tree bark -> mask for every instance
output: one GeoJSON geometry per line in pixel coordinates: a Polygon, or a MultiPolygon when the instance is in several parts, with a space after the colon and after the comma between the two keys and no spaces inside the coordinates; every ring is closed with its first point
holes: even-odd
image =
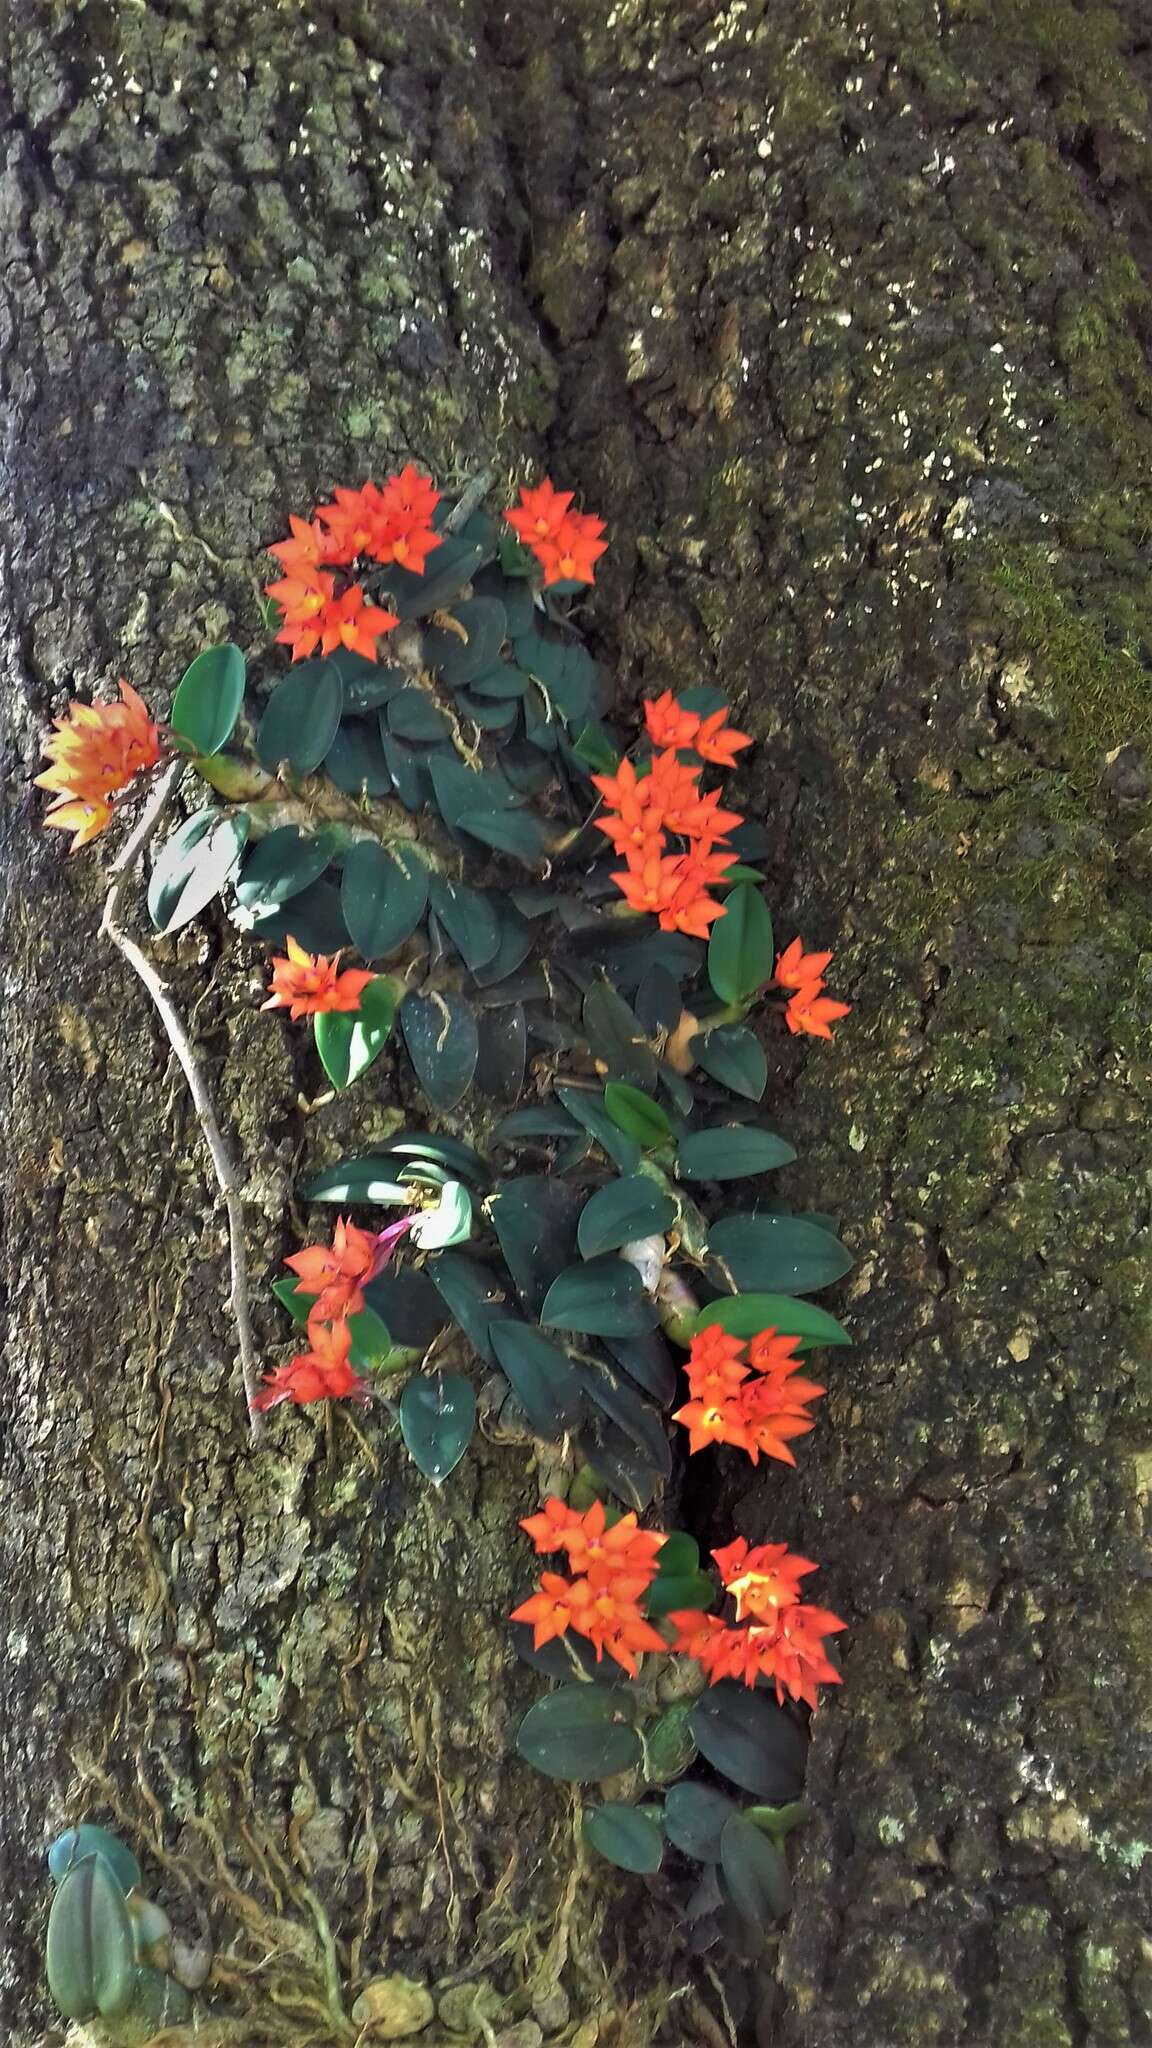
{"type": "MultiPolygon", "coordinates": [[[[297,11],[265,0],[191,0],[142,11],[15,0],[5,72],[0,355],[4,384],[0,622],[11,768],[5,838],[7,1343],[0,1477],[6,1564],[0,1829],[9,2028],[19,2044],[41,2040],[42,1841],[82,1805],[122,1820],[177,1900],[213,1915],[222,2001],[251,2039],[326,2040],[366,1975],[399,1967],[438,1983],[475,1963],[502,1984],[566,1974],[574,2021],[596,2017],[604,2042],[695,2039],[687,1996],[653,2019],[644,1992],[670,1993],[647,1932],[602,1936],[603,1887],[580,1868],[565,1806],[509,1762],[509,1727],[532,1688],[508,1670],[499,1619],[525,1577],[512,1523],[536,1488],[518,1453],[493,1445],[433,1496],[375,1426],[298,1420],[253,1456],[235,1395],[221,1222],[186,1102],[140,993],[95,942],[99,865],[49,846],[24,782],[44,721],[71,690],[128,673],[159,704],[205,638],[259,635],[251,567],[290,509],[412,454],[446,478],[539,455],[611,522],[594,627],[629,692],[722,681],[763,743],[742,795],[770,823],[781,936],[837,948],[835,989],[856,1005],[833,1047],[774,1045],[773,1117],[803,1151],[786,1199],[838,1212],[861,1261],[843,1296],[857,1346],[828,1360],[826,1411],[793,1476],[690,1478],[699,1527],[793,1541],[822,1563],[819,1597],[850,1619],[843,1692],[816,1717],[809,1822],[774,1989],[740,2025],[783,2048],[1107,2048],[1150,2039],[1146,1514],[1149,1485],[1146,923],[1150,484],[1148,53],[1139,9],[1048,0],[737,0],[731,5],[585,0],[553,24],[525,3],[297,11]]],[[[273,1268],[299,1163],[355,1127],[354,1108],[303,1116],[291,1042],[254,1016],[252,958],[197,931],[168,959],[252,1174],[251,1256],[273,1268]]]]}

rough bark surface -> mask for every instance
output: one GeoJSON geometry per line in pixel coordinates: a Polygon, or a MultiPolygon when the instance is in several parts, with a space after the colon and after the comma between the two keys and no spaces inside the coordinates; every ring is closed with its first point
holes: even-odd
{"type": "MultiPolygon", "coordinates": [[[[147,11],[16,1],[4,76],[0,307],[3,688],[13,757],[6,824],[7,1343],[0,1487],[6,1548],[0,1832],[11,2033],[36,2041],[43,1834],[83,1799],[124,1809],[154,1863],[221,1917],[238,2004],[276,1918],[296,2040],[331,2038],[316,1904],[332,1922],[344,1991],[382,1964],[440,1978],[503,1947],[526,1971],[567,1939],[568,1818],[506,1759],[515,1700],[496,1621],[523,1570],[507,1531],[534,1478],[499,1446],[432,1497],[373,1428],[278,1426],[270,1453],[248,1454],[232,1390],[220,1227],[183,1097],[137,992],[94,947],[94,868],[44,843],[23,781],[43,721],[69,691],[128,671],[160,699],[203,638],[257,630],[249,567],[290,506],[411,452],[445,475],[543,450],[614,527],[596,618],[629,690],[719,678],[766,742],[743,793],[774,827],[776,895],[810,944],[839,944],[837,988],[858,1005],[837,1046],[779,1054],[777,1119],[806,1151],[786,1195],[838,1210],[862,1260],[845,1296],[858,1347],[829,1361],[827,1413],[794,1479],[695,1481],[694,1513],[798,1543],[823,1563],[822,1597],[851,1619],[844,1695],[819,1715],[794,1917],[749,2037],[797,2048],[1113,2048],[1150,2039],[1146,1509],[1152,1471],[1146,1293],[1151,1052],[1147,1022],[1150,424],[1148,49],[1140,9],[1044,0],[733,0],[726,6],[585,0],[548,24],[535,5],[293,8],[192,0],[147,11]]],[[[254,1174],[253,1258],[276,1261],[297,1160],[340,1140],[341,1112],[303,1118],[287,1038],[253,1016],[245,959],[197,935],[171,961],[254,1174]]],[[[648,2034],[583,1962],[569,1981],[577,2019],[599,2008],[605,2042],[648,2034]]],[[[695,2037],[679,2000],[661,2038],[695,2037]]]]}

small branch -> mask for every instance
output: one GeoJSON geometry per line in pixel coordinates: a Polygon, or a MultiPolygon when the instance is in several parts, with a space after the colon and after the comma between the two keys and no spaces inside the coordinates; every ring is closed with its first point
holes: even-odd
{"type": "Polygon", "coordinates": [[[441,528],[442,534],[452,534],[458,532],[484,500],[493,482],[493,471],[483,471],[466,486],[459,500],[446,517],[441,528]]]}
{"type": "Polygon", "coordinates": [[[164,980],[121,921],[122,905],[141,857],[161,825],[171,805],[187,763],[181,758],[170,763],[151,795],[138,822],[115,863],[99,929],[124,956],[147,989],[183,1071],[210,1156],[219,1191],[227,1211],[230,1246],[230,1300],[238,1338],[243,1381],[253,1442],[261,1440],[264,1421],[253,1405],[259,1387],[259,1368],[252,1326],[244,1230],[242,1173],[222,1132],[205,1077],[181,1017],[171,1000],[164,980]]]}

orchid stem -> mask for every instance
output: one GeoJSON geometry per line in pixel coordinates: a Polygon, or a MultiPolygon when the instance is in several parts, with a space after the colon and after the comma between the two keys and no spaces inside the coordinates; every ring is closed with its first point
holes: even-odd
{"type": "Polygon", "coordinates": [[[211,1160],[218,1188],[227,1212],[230,1250],[230,1302],[236,1329],[252,1442],[262,1440],[264,1421],[254,1405],[259,1383],[259,1368],[251,1318],[249,1279],[244,1237],[243,1174],[222,1132],[204,1074],[182,1019],[160,974],[122,922],[122,906],[140,860],[168,813],[187,764],[182,757],[171,762],[157,784],[113,868],[100,929],[126,959],[147,990],[182,1069],[211,1160]]]}

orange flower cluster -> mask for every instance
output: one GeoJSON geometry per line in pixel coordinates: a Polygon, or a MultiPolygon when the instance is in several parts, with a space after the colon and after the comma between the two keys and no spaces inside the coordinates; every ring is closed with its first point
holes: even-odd
{"type": "Polygon", "coordinates": [[[818,1683],[841,1684],[840,1675],[825,1653],[823,1640],[847,1625],[829,1611],[802,1603],[799,1580],[817,1568],[810,1560],[789,1553],[784,1543],[750,1548],[744,1538],[712,1553],[727,1592],[734,1598],[738,1626],[698,1610],[677,1610],[668,1617],[678,1631],[672,1649],[696,1658],[712,1683],[735,1677],[750,1687],[762,1676],[775,1682],[777,1701],[782,1704],[785,1694],[816,1708],[818,1683]]]}
{"type": "Polygon", "coordinates": [[[605,522],[595,516],[572,511],[573,492],[557,492],[546,477],[538,487],[521,486],[519,507],[506,509],[505,518],[523,543],[534,553],[545,569],[544,585],[567,581],[593,583],[595,563],[606,550],[605,522]]]}
{"type": "Polygon", "coordinates": [[[792,991],[784,1013],[787,1028],[794,1034],[806,1034],[831,1039],[830,1023],[850,1013],[851,1007],[823,995],[824,973],[833,958],[830,952],[805,953],[798,937],[777,958],[775,970],[776,985],[792,991]]]}
{"type": "Polygon", "coordinates": [[[75,834],[69,851],[75,851],[102,833],[112,817],[111,798],[162,758],[162,736],[139,695],[122,679],[120,683],[121,703],[95,706],[72,700],[65,715],[54,719],[55,733],[45,742],[43,752],[52,765],[35,778],[36,785],[51,791],[55,797],[44,822],[75,834]]]}
{"type": "Polygon", "coordinates": [[[644,706],[648,733],[657,749],[643,775],[625,758],[616,773],[596,775],[591,779],[605,801],[606,815],[595,820],[627,865],[612,876],[632,910],[655,914],[662,929],[704,938],[724,909],[707,892],[722,882],[735,857],[724,836],[742,822],[741,814],[721,809],[718,792],[703,793],[698,786],[702,768],[681,762],[679,749],[695,751],[703,761],[730,766],[738,750],[752,743],[749,737],[725,725],[723,710],[702,719],[668,693],[644,706]],[[667,853],[668,834],[687,842],[687,851],[667,853]]]}
{"type": "Polygon", "coordinates": [[[705,1326],[692,1340],[686,1369],[691,1399],[672,1416],[689,1429],[690,1454],[714,1444],[729,1444],[745,1450],[756,1465],[761,1454],[795,1465],[788,1441],[809,1432],[814,1425],[806,1405],[826,1391],[821,1385],[794,1376],[801,1370],[801,1360],[793,1355],[798,1339],[767,1328],[746,1344],[714,1324],[705,1326]]]}
{"type": "Polygon", "coordinates": [[[551,1571],[542,1573],[537,1592],[512,1613],[511,1619],[533,1624],[536,1649],[574,1629],[594,1644],[599,1662],[605,1650],[631,1676],[637,1675],[636,1654],[645,1651],[665,1652],[667,1644],[641,1611],[640,1600],[658,1573],[657,1557],[665,1539],[660,1533],[639,1529],[635,1513],[625,1514],[609,1529],[603,1504],[597,1501],[582,1515],[557,1498],[548,1499],[541,1513],[523,1520],[520,1525],[532,1538],[538,1555],[563,1550],[573,1577],[569,1579],[551,1571]]]}
{"type": "Polygon", "coordinates": [[[295,1293],[315,1296],[307,1316],[309,1348],[269,1374],[253,1405],[264,1411],[286,1401],[302,1406],[324,1399],[352,1398],[363,1402],[370,1398],[369,1389],[348,1361],[353,1339],[348,1319],[365,1308],[364,1288],[383,1268],[414,1219],[408,1215],[378,1233],[367,1232],[338,1217],[331,1246],[314,1245],[288,1257],[284,1263],[299,1277],[295,1293]]]}
{"type": "Polygon", "coordinates": [[[339,952],[331,956],[310,955],[289,935],[286,940],[287,956],[273,956],[269,999],[261,1006],[265,1009],[287,1007],[294,1022],[303,1016],[334,1012],[354,1013],[359,1009],[363,990],[375,978],[369,971],[350,969],[338,972],[339,952]]]}
{"type": "Polygon", "coordinates": [[[379,487],[369,482],[358,490],[337,487],[332,503],[317,508],[310,522],[291,516],[291,536],[267,550],[278,558],[287,573],[266,589],[281,609],[283,622],[276,640],[291,647],[294,660],[313,654],[318,646],[325,656],[342,646],[375,661],[378,638],[399,623],[397,616],[366,601],[362,585],[338,575],[361,559],[398,566],[423,575],[428,554],[441,543],[430,522],[441,495],[411,463],[379,487]]]}

